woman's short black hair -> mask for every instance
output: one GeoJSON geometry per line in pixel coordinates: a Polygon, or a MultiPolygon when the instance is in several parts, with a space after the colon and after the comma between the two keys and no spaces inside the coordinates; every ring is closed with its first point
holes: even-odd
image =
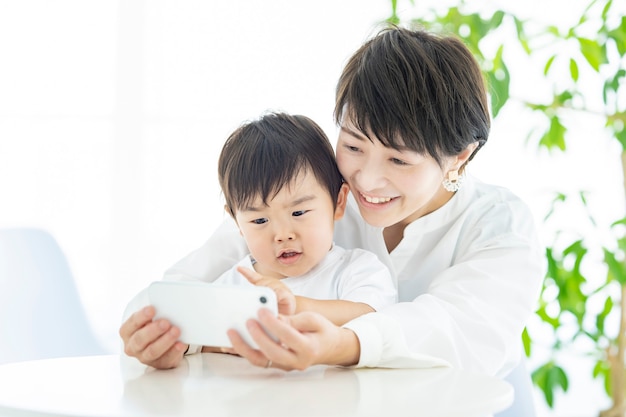
{"type": "Polygon", "coordinates": [[[345,117],[366,136],[372,134],[386,146],[398,149],[403,146],[422,154],[429,154],[441,165],[443,157],[457,155],[474,142],[479,142],[478,150],[487,140],[490,128],[490,119],[484,78],[479,66],[469,49],[457,37],[441,36],[421,30],[414,30],[398,27],[391,27],[383,30],[367,42],[350,58],[339,80],[336,92],[335,121],[340,125],[345,117]]]}

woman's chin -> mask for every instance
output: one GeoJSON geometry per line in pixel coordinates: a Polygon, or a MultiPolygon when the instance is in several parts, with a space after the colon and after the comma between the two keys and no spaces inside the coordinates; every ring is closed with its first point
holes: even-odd
{"type": "Polygon", "coordinates": [[[359,207],[360,214],[367,224],[374,227],[379,227],[383,228],[388,226],[394,224],[389,222],[389,213],[383,213],[379,211],[375,211],[364,207],[359,207]]]}

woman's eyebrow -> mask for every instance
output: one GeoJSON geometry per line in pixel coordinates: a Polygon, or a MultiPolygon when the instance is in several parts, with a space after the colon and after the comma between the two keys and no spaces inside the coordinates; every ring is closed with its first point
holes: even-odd
{"type": "MultiPolygon", "coordinates": [[[[344,126],[341,126],[341,130],[357,139],[362,141],[369,140],[371,141],[368,137],[361,133],[353,130],[344,126]]],[[[386,146],[388,147],[402,153],[403,152],[417,152],[412,149],[404,145],[402,145],[396,144],[396,145],[392,147],[390,146],[386,146]]]]}
{"type": "Polygon", "coordinates": [[[364,141],[367,139],[366,136],[358,132],[348,128],[344,126],[341,126],[341,130],[357,139],[364,141]]]}

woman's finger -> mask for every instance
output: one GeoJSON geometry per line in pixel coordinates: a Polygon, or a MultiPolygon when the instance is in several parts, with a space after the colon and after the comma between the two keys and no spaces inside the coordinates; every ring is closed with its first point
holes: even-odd
{"type": "Polygon", "coordinates": [[[141,361],[145,363],[154,362],[168,353],[176,344],[180,335],[180,330],[176,327],[169,325],[168,329],[158,337],[153,339],[148,343],[145,346],[141,351],[139,357],[141,361]]]}
{"type": "MultiPolygon", "coordinates": [[[[287,369],[304,369],[314,364],[315,355],[313,354],[315,350],[310,348],[317,345],[311,342],[307,335],[301,333],[290,325],[288,317],[279,316],[275,317],[271,312],[267,311],[267,316],[264,320],[263,326],[258,322],[254,320],[248,321],[247,326],[251,336],[255,341],[264,355],[280,368],[287,369]]],[[[265,314],[260,312],[259,317],[265,314]]]]}
{"type": "Polygon", "coordinates": [[[245,342],[245,341],[236,330],[230,329],[227,333],[232,345],[232,349],[234,352],[248,360],[252,364],[261,367],[265,367],[269,360],[261,351],[254,349],[245,342]]]}
{"type": "Polygon", "coordinates": [[[119,330],[119,334],[123,341],[127,342],[130,337],[138,330],[145,326],[147,324],[151,322],[155,315],[155,310],[153,306],[148,306],[132,314],[122,325],[119,330]]]}

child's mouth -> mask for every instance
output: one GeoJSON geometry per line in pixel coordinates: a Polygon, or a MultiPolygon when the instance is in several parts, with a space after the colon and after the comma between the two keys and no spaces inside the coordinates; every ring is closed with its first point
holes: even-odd
{"type": "Polygon", "coordinates": [[[299,260],[302,254],[301,252],[291,251],[285,251],[278,256],[279,261],[284,264],[290,264],[294,263],[299,260]]]}

